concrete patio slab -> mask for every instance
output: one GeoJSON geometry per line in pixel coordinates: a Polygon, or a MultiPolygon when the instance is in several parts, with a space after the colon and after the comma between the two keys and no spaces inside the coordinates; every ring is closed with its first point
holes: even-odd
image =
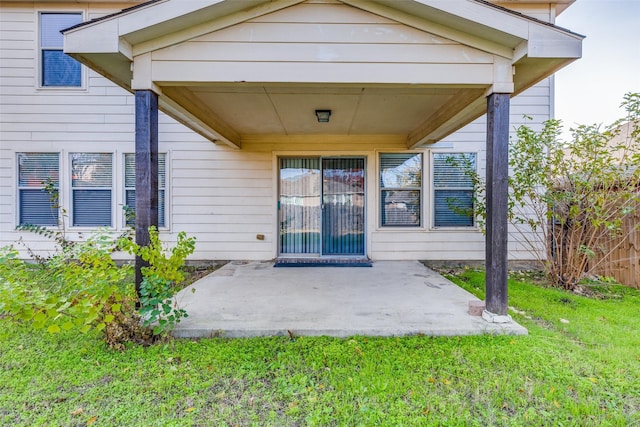
{"type": "Polygon", "coordinates": [[[293,268],[273,268],[273,262],[253,262],[232,262],[181,291],[177,296],[180,306],[188,311],[189,317],[179,323],[173,333],[177,337],[205,337],[214,336],[237,337],[274,336],[292,334],[296,336],[323,336],[346,337],[356,335],[379,336],[500,334],[523,335],[528,331],[517,323],[489,323],[480,316],[468,315],[469,301],[478,301],[475,297],[417,261],[376,261],[371,268],[317,267],[293,268]]]}

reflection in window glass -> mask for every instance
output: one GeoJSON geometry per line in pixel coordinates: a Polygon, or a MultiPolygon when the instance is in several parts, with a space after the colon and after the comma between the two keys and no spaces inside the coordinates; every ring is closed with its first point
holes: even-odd
{"type": "Polygon", "coordinates": [[[422,153],[386,153],[380,155],[380,198],[381,226],[396,226],[417,227],[421,225],[422,175],[422,153]]]}
{"type": "Polygon", "coordinates": [[[476,153],[436,153],[433,157],[434,211],[434,227],[474,227],[473,200],[473,183],[471,178],[465,171],[469,169],[476,170],[476,153]]]}

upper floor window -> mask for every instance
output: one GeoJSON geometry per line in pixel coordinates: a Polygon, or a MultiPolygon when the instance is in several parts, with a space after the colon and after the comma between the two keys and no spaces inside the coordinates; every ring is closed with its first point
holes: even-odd
{"type": "Polygon", "coordinates": [[[18,223],[22,225],[31,224],[29,225],[52,226],[58,225],[58,219],[59,159],[58,153],[17,153],[18,165],[18,194],[19,216],[18,223]]]}
{"type": "Polygon", "coordinates": [[[40,83],[42,87],[80,87],[82,83],[80,63],[63,52],[63,37],[60,31],[67,28],[82,22],[82,13],[54,13],[44,12],[40,14],[40,49],[41,79],[40,83]]]}
{"type": "Polygon", "coordinates": [[[380,200],[381,226],[392,226],[419,227],[421,223],[422,197],[422,153],[387,153],[380,155],[380,200]]]}
{"type": "Polygon", "coordinates": [[[433,158],[434,227],[474,227],[474,207],[473,203],[474,191],[473,182],[467,171],[476,169],[476,153],[434,153],[433,158]]]}

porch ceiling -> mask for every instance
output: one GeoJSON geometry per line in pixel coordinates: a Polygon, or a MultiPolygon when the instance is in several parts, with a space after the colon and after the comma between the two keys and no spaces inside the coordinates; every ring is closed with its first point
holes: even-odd
{"type": "Polygon", "coordinates": [[[287,85],[241,84],[212,84],[200,86],[161,86],[163,94],[186,106],[205,122],[216,122],[229,139],[241,139],[246,135],[267,134],[295,135],[300,134],[321,134],[364,135],[370,134],[409,135],[420,129],[436,127],[456,100],[471,100],[484,97],[486,87],[417,87],[361,85],[311,85],[297,84],[287,85]],[[332,111],[329,123],[318,123],[314,111],[319,109],[332,111]]]}
{"type": "Polygon", "coordinates": [[[446,1],[436,0],[339,0],[305,1],[165,0],[153,2],[64,31],[66,52],[128,90],[152,90],[158,93],[160,109],[209,139],[240,148],[245,137],[259,135],[337,134],[342,135],[403,135],[409,148],[438,141],[486,112],[485,96],[493,92],[518,94],[580,56],[582,36],[475,0],[446,1]],[[314,112],[317,108],[332,110],[330,123],[317,123],[314,112]]]}

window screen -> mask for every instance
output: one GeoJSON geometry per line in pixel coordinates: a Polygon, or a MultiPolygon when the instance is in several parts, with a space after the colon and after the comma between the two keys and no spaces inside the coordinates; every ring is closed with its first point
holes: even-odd
{"type": "Polygon", "coordinates": [[[63,52],[63,37],[60,31],[67,28],[82,22],[82,15],[79,13],[40,13],[41,82],[41,85],[47,87],[77,87],[81,86],[81,68],[80,63],[63,52]]]}
{"type": "Polygon", "coordinates": [[[422,177],[422,154],[410,153],[389,153],[380,155],[380,200],[381,226],[392,226],[419,227],[421,223],[422,177]]]}
{"type": "MultiPolygon", "coordinates": [[[[127,153],[125,156],[125,205],[130,209],[132,213],[135,213],[135,153],[127,153]]],[[[158,225],[162,227],[166,226],[165,217],[165,201],[166,179],[166,153],[158,153],[158,225]]],[[[126,222],[128,226],[135,226],[135,217],[132,218],[127,218],[126,222]]]]}
{"type": "Polygon", "coordinates": [[[474,191],[472,179],[466,172],[469,168],[474,171],[476,167],[476,153],[435,153],[433,157],[434,217],[434,227],[474,227],[473,201],[474,191]]]}
{"type": "Polygon", "coordinates": [[[19,224],[24,225],[28,224],[46,226],[53,226],[58,225],[58,218],[59,158],[59,153],[18,153],[18,184],[19,224]]]}
{"type": "Polygon", "coordinates": [[[72,225],[77,226],[112,226],[112,194],[113,178],[112,171],[112,153],[71,153],[72,211],[72,225]]]}

